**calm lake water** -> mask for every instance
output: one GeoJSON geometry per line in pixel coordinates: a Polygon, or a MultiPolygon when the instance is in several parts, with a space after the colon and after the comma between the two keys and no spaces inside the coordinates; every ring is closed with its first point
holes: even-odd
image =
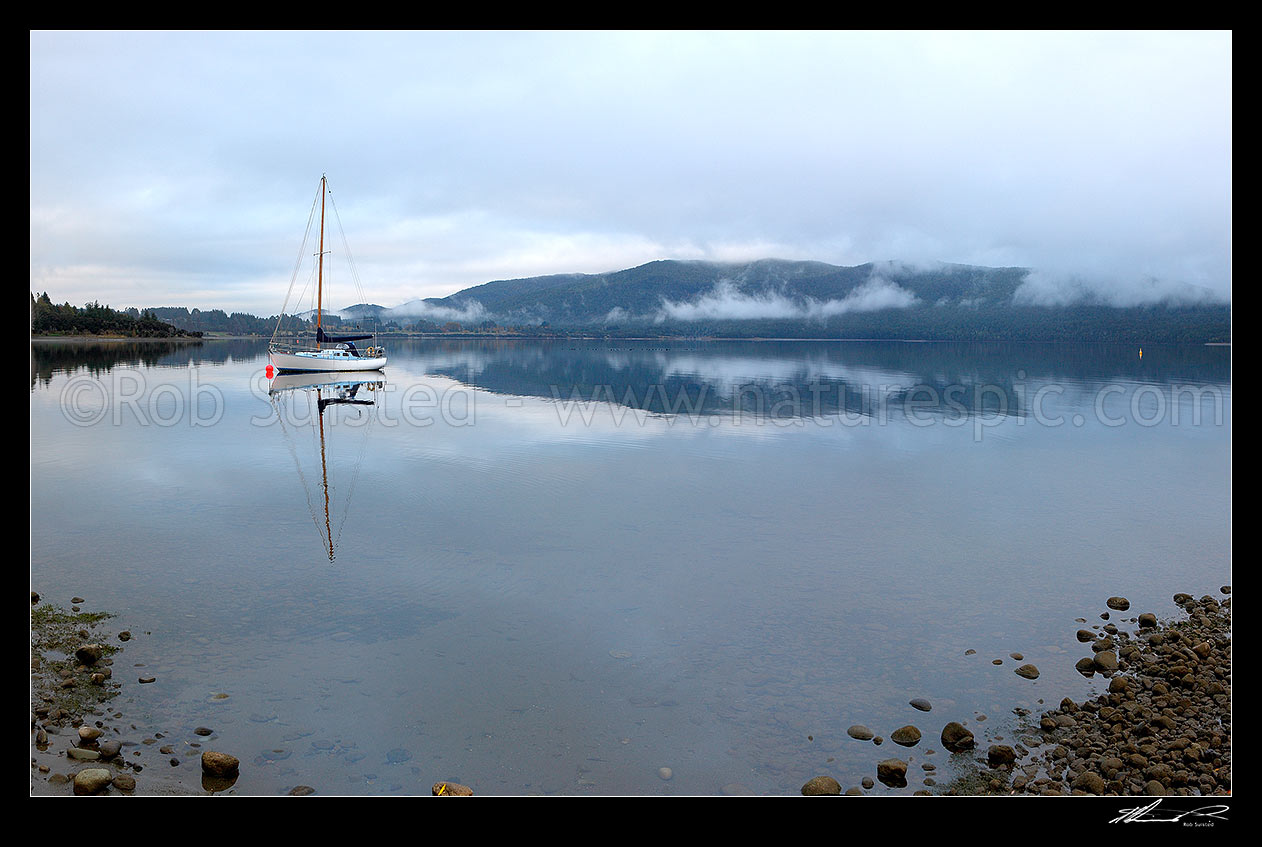
{"type": "Polygon", "coordinates": [[[390,343],[390,367],[354,386],[267,378],[265,343],[217,340],[196,346],[34,343],[31,388],[31,588],[63,606],[76,594],[135,633],[115,664],[124,737],[194,740],[193,727],[213,727],[212,746],[242,759],[236,794],[277,794],[304,783],[324,794],[418,794],[440,779],[465,783],[481,794],[794,794],[810,777],[829,773],[849,788],[891,755],[912,759],[907,793],[951,774],[937,737],[945,722],[963,720],[984,741],[1014,732],[1013,709],[1086,696],[1101,685],[1076,674],[1078,618],[1097,626],[1109,595],[1128,596],[1132,611],[1174,615],[1173,593],[1209,594],[1230,581],[1230,348],[1084,345],[977,345],[853,342],[413,341],[390,343]],[[882,735],[911,722],[926,735],[915,749],[855,741],[845,730],[858,722],[882,735]],[[1042,671],[1034,682],[1013,674],[1015,651],[1042,671]],[[914,696],[933,702],[930,714],[909,707],[914,696]]]}

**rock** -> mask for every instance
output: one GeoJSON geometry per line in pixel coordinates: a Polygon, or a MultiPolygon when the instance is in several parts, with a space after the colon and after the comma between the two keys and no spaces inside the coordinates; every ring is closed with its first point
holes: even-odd
{"type": "Polygon", "coordinates": [[[1037,679],[1040,675],[1036,665],[1026,663],[1020,666],[1013,671],[1018,675],[1028,679],[1037,679]]]}
{"type": "Polygon", "coordinates": [[[874,733],[864,725],[852,725],[846,730],[849,736],[858,740],[866,741],[870,740],[874,737],[874,733]]]}
{"type": "Polygon", "coordinates": [[[918,710],[926,712],[931,711],[932,707],[931,703],[927,700],[923,698],[916,698],[909,701],[909,705],[918,710]]]}
{"type": "Polygon", "coordinates": [[[1095,640],[1097,634],[1092,631],[1085,629],[1079,629],[1076,634],[1077,640],[1081,642],[1089,642],[1095,640]]]}
{"type": "Polygon", "coordinates": [[[1008,655],[1013,659],[1019,661],[1024,660],[1024,655],[1018,652],[1013,652],[1008,655]]]}
{"type": "Polygon", "coordinates": [[[98,750],[102,759],[110,759],[116,757],[121,751],[121,741],[117,740],[111,740],[100,743],[98,750]]]}
{"type": "Polygon", "coordinates": [[[841,795],[842,791],[840,785],[837,780],[830,776],[816,776],[802,786],[801,791],[802,796],[834,796],[841,795]]]}
{"type": "Polygon", "coordinates": [[[473,796],[474,792],[470,787],[454,782],[438,782],[433,785],[431,790],[432,796],[473,796]]]}
{"type": "Polygon", "coordinates": [[[912,747],[919,743],[921,739],[921,732],[914,726],[908,725],[892,731],[890,739],[901,746],[912,747]]]}
{"type": "Polygon", "coordinates": [[[132,635],[129,631],[124,630],[118,633],[118,639],[125,642],[131,639],[132,635]]]}
{"type": "Polygon", "coordinates": [[[203,773],[215,777],[225,778],[236,776],[239,772],[239,760],[235,757],[225,753],[213,751],[205,751],[201,757],[201,764],[203,773]]]}
{"type": "Polygon", "coordinates": [[[948,751],[957,752],[973,748],[975,744],[974,734],[958,722],[950,722],[943,729],[941,735],[941,743],[948,751]]]}
{"type": "Polygon", "coordinates": [[[306,796],[317,793],[313,787],[304,785],[297,785],[291,789],[286,793],[290,796],[306,796]]]}
{"type": "Polygon", "coordinates": [[[1145,784],[1143,794],[1150,796],[1163,796],[1170,793],[1162,783],[1157,780],[1152,779],[1145,784]]]}
{"type": "Polygon", "coordinates": [[[93,795],[103,790],[111,783],[112,775],[108,769],[102,768],[88,768],[75,773],[73,790],[75,795],[93,795]]]}
{"type": "Polygon", "coordinates": [[[99,644],[86,644],[75,650],[75,656],[78,661],[85,665],[92,665],[101,659],[104,653],[104,648],[99,644]]]}
{"type": "Polygon", "coordinates": [[[201,736],[208,736],[213,734],[213,730],[209,728],[200,726],[194,729],[194,734],[201,736]]]}
{"type": "Polygon", "coordinates": [[[38,604],[40,600],[40,596],[36,591],[31,591],[31,601],[32,605],[38,604]]]}
{"type": "Polygon", "coordinates": [[[81,761],[94,761],[99,759],[100,755],[99,751],[77,747],[72,747],[66,750],[68,757],[81,761]]]}
{"type": "Polygon", "coordinates": [[[138,681],[142,684],[147,684],[156,682],[156,677],[149,676],[151,677],[139,677],[138,681]]]}
{"type": "Polygon", "coordinates": [[[874,787],[875,781],[870,777],[866,776],[861,779],[861,784],[864,789],[870,789],[874,787]]]}
{"type": "Polygon", "coordinates": [[[80,604],[86,602],[84,598],[76,596],[71,599],[72,604],[80,604]]]}
{"type": "Polygon", "coordinates": [[[1016,759],[1016,754],[1013,748],[1007,745],[992,745],[988,748],[987,755],[987,761],[992,768],[1007,765],[1011,765],[1016,759]]]}
{"type": "Polygon", "coordinates": [[[908,764],[904,761],[896,759],[890,759],[877,763],[877,779],[889,787],[906,787],[906,775],[908,764]]]}
{"type": "Polygon", "coordinates": [[[1093,661],[1097,669],[1103,672],[1112,672],[1118,670],[1118,662],[1116,654],[1111,651],[1101,651],[1096,653],[1093,661]]]}
{"type": "Polygon", "coordinates": [[[1109,693],[1121,694],[1126,692],[1129,686],[1127,678],[1119,675],[1111,678],[1108,688],[1109,693]]]}
{"type": "Polygon", "coordinates": [[[1130,605],[1129,601],[1123,597],[1114,596],[1109,598],[1105,604],[1111,609],[1122,611],[1129,609],[1130,605]]]}
{"type": "Polygon", "coordinates": [[[673,776],[673,770],[669,767],[661,767],[658,771],[658,775],[662,780],[667,781],[671,780],[673,776]]]}
{"type": "Polygon", "coordinates": [[[1141,613],[1138,618],[1138,626],[1142,629],[1151,628],[1155,628],[1158,622],[1155,614],[1151,613],[1141,613]]]}
{"type": "Polygon", "coordinates": [[[1081,673],[1086,676],[1092,676],[1096,670],[1095,660],[1090,657],[1083,657],[1076,663],[1075,668],[1081,673]]]}
{"type": "Polygon", "coordinates": [[[1106,780],[1098,774],[1090,771],[1084,771],[1075,778],[1070,787],[1086,791],[1092,794],[1099,795],[1105,793],[1107,786],[1106,780]]]}
{"type": "Polygon", "coordinates": [[[135,790],[136,786],[136,780],[131,776],[127,774],[119,774],[113,778],[112,783],[115,787],[121,790],[130,792],[135,790]]]}
{"type": "Polygon", "coordinates": [[[104,733],[101,729],[87,725],[83,725],[78,728],[77,733],[79,737],[82,741],[92,741],[100,737],[104,733]]]}

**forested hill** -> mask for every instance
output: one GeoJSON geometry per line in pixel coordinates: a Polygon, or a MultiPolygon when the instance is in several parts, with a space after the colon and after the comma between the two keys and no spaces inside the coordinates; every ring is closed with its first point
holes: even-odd
{"type": "Polygon", "coordinates": [[[620,336],[642,333],[751,337],[920,338],[962,340],[1056,340],[1229,342],[1231,308],[1188,286],[1181,297],[1154,298],[1142,305],[1116,305],[1098,295],[1080,293],[1056,302],[1031,287],[1029,269],[940,264],[928,268],[889,262],[846,267],[817,262],[769,260],[733,264],[666,260],[606,274],[569,274],[490,282],[447,297],[416,301],[391,309],[361,306],[352,311],[391,320],[462,320],[466,325],[535,326],[587,329],[620,336]]]}
{"type": "MultiPolygon", "coordinates": [[[[942,264],[918,267],[894,262],[843,267],[817,262],[769,260],[742,263],[663,260],[606,274],[565,274],[487,282],[444,298],[419,299],[392,308],[360,303],[324,315],[325,326],[347,325],[391,332],[489,332],[534,335],[598,334],[616,337],[665,337],[915,339],[965,341],[1090,341],[1138,343],[1222,343],[1231,341],[1231,308],[1202,289],[1186,286],[1112,292],[1111,299],[1082,287],[1059,289],[1025,269],[942,264]]],[[[156,307],[134,318],[169,323],[187,332],[271,336],[279,318],[178,307],[156,307]]],[[[33,319],[55,318],[75,330],[73,307],[36,306],[33,299],[33,319]]],[[[286,328],[314,331],[314,314],[286,317],[286,328]]],[[[82,311],[98,318],[109,308],[91,304],[82,311]]]]}

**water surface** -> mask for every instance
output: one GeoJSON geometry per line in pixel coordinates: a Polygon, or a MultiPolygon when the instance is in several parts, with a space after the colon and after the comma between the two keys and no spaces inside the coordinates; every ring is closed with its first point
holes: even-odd
{"type": "Polygon", "coordinates": [[[461,781],[483,794],[639,794],[792,793],[818,773],[854,786],[888,755],[911,756],[914,790],[928,761],[950,771],[936,738],[945,721],[964,720],[983,738],[1012,732],[1012,708],[1084,696],[1100,684],[1076,674],[1078,617],[1098,625],[1107,596],[1125,594],[1137,612],[1173,613],[1172,593],[1209,594],[1230,581],[1230,348],[1089,346],[809,342],[411,341],[391,344],[389,369],[352,386],[267,380],[264,343],[225,340],[191,346],[34,344],[31,395],[31,587],[62,604],[77,593],[136,633],[119,662],[145,665],[158,683],[126,686],[117,703],[131,725],[180,737],[201,724],[215,728],[214,745],[243,760],[236,793],[275,794],[302,783],[328,794],[424,794],[435,780],[461,781]],[[853,741],[844,730],[861,722],[882,735],[913,722],[926,737],[914,750],[853,741]],[[1014,650],[1042,671],[1033,683],[1012,674],[1014,650]],[[907,706],[913,696],[934,702],[928,715],[907,706]]]}

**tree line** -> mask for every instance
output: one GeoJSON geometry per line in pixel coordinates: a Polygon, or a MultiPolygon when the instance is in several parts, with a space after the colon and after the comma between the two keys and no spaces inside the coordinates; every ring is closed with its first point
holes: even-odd
{"type": "Polygon", "coordinates": [[[140,310],[131,308],[120,311],[94,301],[80,308],[67,302],[60,305],[53,303],[46,291],[37,296],[31,293],[31,335],[95,335],[152,338],[201,337],[202,333],[185,330],[160,320],[153,310],[140,310]]]}

